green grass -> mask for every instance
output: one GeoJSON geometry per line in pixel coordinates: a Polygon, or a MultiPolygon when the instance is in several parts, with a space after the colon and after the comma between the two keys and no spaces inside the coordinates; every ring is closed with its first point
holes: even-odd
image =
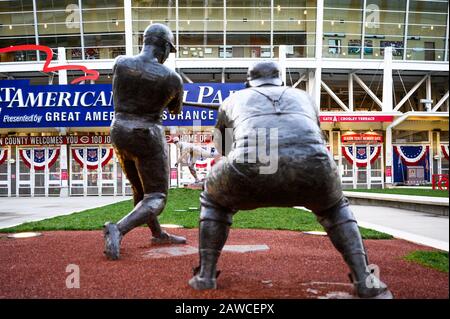
{"type": "MultiPolygon", "coordinates": [[[[117,203],[68,215],[56,217],[40,221],[27,223],[14,227],[4,229],[0,229],[0,232],[47,231],[52,230],[95,230],[102,229],[103,224],[107,221],[111,221],[116,222],[132,209],[132,201],[128,200],[117,203]]],[[[324,230],[316,220],[314,215],[309,212],[292,208],[262,208],[252,211],[241,212],[235,215],[234,219],[233,228],[269,229],[303,231],[324,230]]],[[[187,228],[198,228],[199,210],[187,210],[191,207],[199,207],[199,197],[200,191],[187,189],[171,189],[169,192],[168,201],[165,209],[159,219],[161,224],[176,224],[181,225],[187,228]],[[188,211],[180,212],[175,210],[185,209],[188,211]]],[[[360,228],[363,238],[368,239],[391,239],[393,236],[372,230],[360,228]]]]}
{"type": "Polygon", "coordinates": [[[432,268],[440,271],[448,273],[449,271],[449,256],[448,252],[436,251],[414,251],[403,258],[409,261],[417,263],[426,267],[432,268]]]}
{"type": "Polygon", "coordinates": [[[419,196],[440,197],[449,197],[449,192],[445,190],[419,189],[421,188],[393,188],[391,189],[347,189],[344,191],[358,192],[381,193],[387,194],[410,195],[419,196]]]}

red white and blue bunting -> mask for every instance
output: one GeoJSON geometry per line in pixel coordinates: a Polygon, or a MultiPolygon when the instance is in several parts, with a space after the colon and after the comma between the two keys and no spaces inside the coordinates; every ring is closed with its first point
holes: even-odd
{"type": "Polygon", "coordinates": [[[405,146],[397,145],[399,146],[394,146],[394,150],[400,157],[403,163],[408,166],[412,165],[416,165],[425,158],[428,154],[429,150],[429,146],[405,146]]]}
{"type": "Polygon", "coordinates": [[[379,146],[370,146],[370,154],[368,158],[367,154],[367,150],[366,146],[356,146],[356,155],[354,155],[354,146],[342,146],[342,152],[346,159],[351,163],[355,162],[358,167],[366,167],[369,160],[371,164],[377,160],[381,153],[381,145],[379,146]]]}
{"type": "Polygon", "coordinates": [[[19,154],[22,160],[26,166],[30,168],[33,161],[33,166],[35,170],[44,170],[47,164],[49,168],[53,166],[59,157],[60,149],[58,148],[53,149],[49,148],[47,149],[48,151],[46,153],[46,148],[36,148],[32,149],[20,149],[19,154]]]}
{"type": "MultiPolygon", "coordinates": [[[[72,148],[72,155],[73,157],[83,168],[85,164],[84,153],[85,149],[87,151],[86,158],[86,165],[89,170],[96,170],[99,166],[99,148],[72,148]]],[[[102,167],[106,165],[110,161],[113,156],[113,148],[105,149],[107,148],[101,148],[101,152],[100,161],[102,167]]]]}
{"type": "MultiPolygon", "coordinates": [[[[447,160],[449,160],[449,145],[447,144],[441,144],[441,147],[442,153],[447,160]]],[[[1,159],[0,162],[1,164],[1,159]]]]}
{"type": "Polygon", "coordinates": [[[8,153],[8,149],[4,148],[0,148],[0,165],[4,163],[3,162],[7,159],[8,153]]]}

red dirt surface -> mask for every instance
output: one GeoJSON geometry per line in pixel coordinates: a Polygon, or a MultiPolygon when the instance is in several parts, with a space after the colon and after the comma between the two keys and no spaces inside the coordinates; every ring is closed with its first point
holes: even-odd
{"type": "MultiPolygon", "coordinates": [[[[150,244],[149,230],[138,228],[126,235],[122,243],[121,260],[109,262],[103,255],[103,239],[101,231],[66,231],[44,232],[43,236],[25,239],[9,239],[0,234],[0,298],[211,298],[315,298],[324,297],[331,292],[349,293],[352,289],[347,276],[348,270],[341,257],[325,236],[308,235],[292,231],[232,230],[227,244],[265,244],[271,247],[269,251],[243,253],[223,252],[218,267],[222,272],[218,280],[218,290],[197,292],[190,288],[187,283],[192,274],[192,268],[198,264],[198,254],[154,259],[144,258],[145,253],[155,247],[150,244]],[[66,289],[67,264],[77,264],[80,268],[80,288],[66,289]]],[[[378,265],[381,270],[381,279],[387,283],[396,298],[449,298],[448,274],[431,269],[403,260],[403,256],[414,250],[431,250],[425,247],[397,239],[391,240],[365,240],[371,263],[378,265]]],[[[186,236],[190,246],[198,247],[198,229],[169,229],[171,233],[186,236]]]]}

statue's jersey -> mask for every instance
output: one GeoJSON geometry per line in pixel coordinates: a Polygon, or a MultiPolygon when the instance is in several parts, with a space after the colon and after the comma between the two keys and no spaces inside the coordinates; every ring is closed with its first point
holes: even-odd
{"type": "Polygon", "coordinates": [[[183,84],[179,75],[175,72],[163,65],[155,61],[144,61],[140,56],[130,57],[121,56],[117,58],[114,66],[113,85],[115,111],[117,115],[123,114],[140,116],[144,120],[153,120],[160,121],[163,110],[167,107],[171,113],[179,113],[182,106],[183,84]]]}
{"type": "Polygon", "coordinates": [[[318,113],[309,95],[305,92],[297,89],[275,86],[267,86],[242,90],[232,95],[225,100],[219,111],[219,118],[216,128],[225,134],[224,127],[232,128],[232,139],[233,143],[228,158],[232,160],[243,155],[248,155],[257,152],[257,145],[249,145],[247,140],[255,134],[260,135],[259,130],[263,129],[265,140],[269,140],[271,128],[276,128],[279,155],[291,155],[295,153],[306,151],[304,146],[318,145],[318,151],[326,151],[322,133],[319,124],[318,113]]]}
{"type": "Polygon", "coordinates": [[[213,167],[206,182],[203,200],[236,210],[254,209],[259,207],[304,206],[316,212],[322,211],[336,204],[343,196],[340,179],[336,165],[328,151],[319,125],[318,112],[307,92],[296,89],[276,86],[263,86],[239,91],[226,99],[219,110],[215,141],[217,148],[226,154],[225,158],[213,167]],[[220,139],[217,132],[221,132],[223,136],[228,134],[227,138],[220,139]],[[232,145],[228,146],[227,139],[232,141],[232,145]],[[225,139],[225,152],[222,146],[225,139]]]}

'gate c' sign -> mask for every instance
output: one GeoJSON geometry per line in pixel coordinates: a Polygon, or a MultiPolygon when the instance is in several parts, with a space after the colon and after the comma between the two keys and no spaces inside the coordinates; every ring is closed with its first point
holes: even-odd
{"type": "Polygon", "coordinates": [[[95,70],[89,69],[84,66],[80,65],[75,65],[71,64],[54,66],[50,67],[51,62],[53,57],[53,53],[52,49],[46,46],[40,45],[20,45],[16,46],[12,46],[3,48],[0,48],[0,54],[5,53],[17,51],[44,51],[47,55],[42,71],[47,73],[50,72],[62,70],[77,70],[82,71],[86,75],[75,78],[70,84],[75,84],[85,80],[97,80],[99,77],[99,72],[95,70]]]}

